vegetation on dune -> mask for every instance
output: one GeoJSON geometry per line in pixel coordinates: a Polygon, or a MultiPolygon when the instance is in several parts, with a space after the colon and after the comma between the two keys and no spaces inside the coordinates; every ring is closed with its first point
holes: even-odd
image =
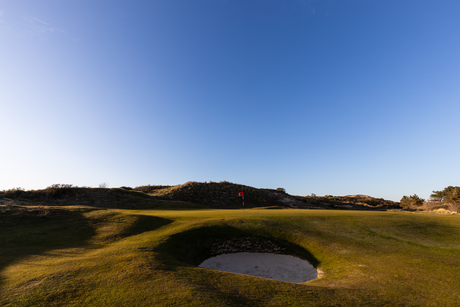
{"type": "Polygon", "coordinates": [[[56,184],[41,190],[24,191],[21,187],[0,192],[0,202],[2,197],[18,201],[32,202],[36,205],[43,201],[53,205],[84,205],[107,208],[145,209],[150,208],[174,209],[225,208],[234,209],[238,208],[273,207],[316,209],[369,210],[389,210],[398,209],[431,211],[437,209],[444,209],[457,214],[460,210],[460,187],[454,187],[450,186],[441,191],[434,191],[429,200],[424,200],[415,194],[411,196],[403,196],[400,202],[396,202],[364,195],[334,196],[330,195],[322,196],[296,196],[287,194],[283,188],[271,189],[260,189],[248,186],[224,181],[220,182],[189,182],[177,186],[155,185],[140,186],[133,188],[124,186],[119,188],[97,188],[77,187],[67,184],[56,184]],[[243,199],[239,195],[242,191],[244,195],[244,206],[243,199]]]}
{"type": "Polygon", "coordinates": [[[67,184],[56,184],[41,190],[34,190],[26,191],[20,188],[3,191],[0,195],[0,199],[5,198],[21,202],[37,204],[44,203],[56,206],[67,206],[82,205],[109,208],[154,208],[160,205],[157,199],[143,193],[122,189],[115,188],[111,189],[105,188],[99,188],[77,187],[67,184]]]}
{"type": "Polygon", "coordinates": [[[342,209],[363,210],[378,210],[399,209],[401,208],[398,202],[387,200],[380,198],[376,198],[365,195],[360,195],[338,196],[327,195],[322,197],[320,196],[307,196],[299,198],[311,207],[322,208],[342,209]]]}
{"type": "Polygon", "coordinates": [[[207,182],[203,183],[197,182],[188,182],[182,185],[172,186],[143,186],[134,188],[134,190],[146,193],[164,200],[178,200],[201,204],[214,208],[243,208],[242,198],[238,197],[239,192],[243,192],[245,207],[262,207],[277,206],[297,208],[315,208],[369,210],[378,210],[395,209],[400,208],[397,202],[374,198],[369,196],[361,195],[337,197],[327,196],[323,197],[311,196],[295,196],[287,194],[283,188],[271,189],[259,189],[239,184],[224,181],[220,182],[207,182]]]}
{"type": "Polygon", "coordinates": [[[405,209],[412,209],[431,211],[435,210],[440,211],[440,210],[449,213],[458,214],[460,211],[460,187],[456,186],[449,186],[441,191],[435,191],[430,195],[430,199],[425,200],[419,197],[415,194],[411,196],[403,196],[400,202],[401,206],[405,209]]]}
{"type": "Polygon", "coordinates": [[[235,184],[224,181],[219,183],[215,182],[204,183],[194,182],[188,182],[182,185],[161,187],[162,186],[144,186],[135,188],[136,191],[143,191],[161,199],[168,200],[177,200],[191,202],[200,204],[215,208],[239,208],[243,207],[242,199],[238,196],[241,191],[245,196],[244,202],[246,207],[260,207],[274,205],[278,205],[285,193],[279,191],[267,189],[259,189],[239,184],[235,184]]]}

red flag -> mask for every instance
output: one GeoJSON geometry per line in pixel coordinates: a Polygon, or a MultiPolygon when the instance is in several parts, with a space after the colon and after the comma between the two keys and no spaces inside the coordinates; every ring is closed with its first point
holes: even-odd
{"type": "Polygon", "coordinates": [[[239,197],[243,197],[243,192],[239,192],[239,197]]]}

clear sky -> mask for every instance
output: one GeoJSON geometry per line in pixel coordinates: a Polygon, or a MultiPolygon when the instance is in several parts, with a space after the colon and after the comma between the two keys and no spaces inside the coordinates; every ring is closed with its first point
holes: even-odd
{"type": "Polygon", "coordinates": [[[153,0],[149,1],[89,0],[0,0],[0,190],[12,188],[39,189],[58,182],[91,187],[106,182],[109,187],[182,184],[188,181],[227,181],[263,188],[285,188],[288,193],[299,195],[339,195],[362,194],[396,200],[415,193],[425,198],[434,190],[440,190],[449,185],[460,185],[460,1],[426,0],[263,0],[153,0]]]}

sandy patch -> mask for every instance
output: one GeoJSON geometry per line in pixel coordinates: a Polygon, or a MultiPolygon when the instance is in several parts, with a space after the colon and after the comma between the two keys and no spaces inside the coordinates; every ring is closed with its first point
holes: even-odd
{"type": "Polygon", "coordinates": [[[208,259],[198,266],[200,267],[222,271],[242,274],[254,276],[281,281],[296,283],[301,283],[318,278],[318,271],[309,262],[293,256],[287,255],[268,253],[254,253],[242,252],[238,253],[223,254],[208,259]]]}

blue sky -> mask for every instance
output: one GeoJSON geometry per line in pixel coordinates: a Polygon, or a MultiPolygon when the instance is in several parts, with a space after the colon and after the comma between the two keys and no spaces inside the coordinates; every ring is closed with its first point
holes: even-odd
{"type": "Polygon", "coordinates": [[[367,1],[280,1],[170,0],[166,1],[0,0],[0,189],[19,187],[37,190],[58,182],[91,187],[106,182],[110,187],[184,183],[188,181],[228,181],[263,188],[285,188],[288,193],[299,195],[338,195],[363,194],[395,200],[415,193],[425,198],[434,190],[440,190],[449,185],[459,185],[460,120],[460,1],[367,1]]]}

